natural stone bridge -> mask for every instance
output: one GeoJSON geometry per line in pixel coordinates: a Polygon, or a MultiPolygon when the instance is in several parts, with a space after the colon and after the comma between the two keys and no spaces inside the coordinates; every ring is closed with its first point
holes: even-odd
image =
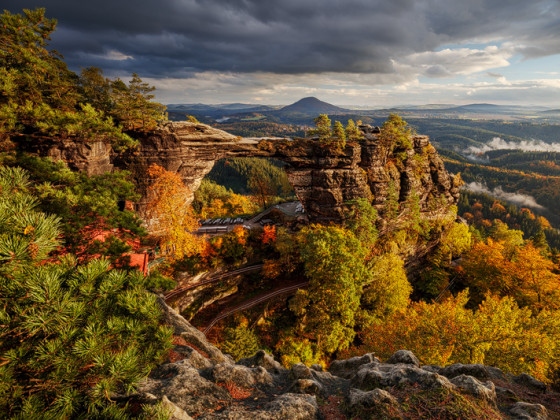
{"type": "Polygon", "coordinates": [[[175,122],[139,137],[140,145],[136,151],[115,161],[116,165],[132,171],[141,190],[146,190],[146,169],[153,163],[180,174],[193,193],[217,160],[229,157],[267,157],[279,159],[289,164],[286,168],[288,179],[312,221],[325,222],[341,220],[345,202],[361,197],[370,198],[381,214],[392,183],[394,193],[399,202],[404,202],[416,194],[421,213],[432,211],[436,199],[440,209],[456,203],[458,198],[458,187],[453,185],[453,177],[446,172],[442,162],[426,136],[414,136],[412,150],[396,150],[390,154],[386,153],[373,130],[363,127],[365,139],[356,143],[349,143],[343,151],[338,151],[319,142],[305,139],[244,139],[203,124],[183,122],[175,122]]]}

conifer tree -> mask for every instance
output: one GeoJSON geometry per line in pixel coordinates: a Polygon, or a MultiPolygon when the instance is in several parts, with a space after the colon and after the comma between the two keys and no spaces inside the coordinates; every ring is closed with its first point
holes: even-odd
{"type": "Polygon", "coordinates": [[[337,121],[334,123],[333,130],[333,136],[336,143],[338,149],[343,150],[346,144],[346,134],[343,126],[341,122],[337,121]]]}
{"type": "Polygon", "coordinates": [[[0,87],[0,132],[14,138],[33,139],[76,137],[85,140],[107,140],[119,147],[128,147],[136,143],[114,125],[112,120],[90,104],[83,101],[78,85],[78,76],[69,70],[59,54],[55,51],[47,49],[50,37],[56,26],[56,20],[45,18],[45,9],[25,10],[22,16],[5,11],[0,17],[0,87]]]}
{"type": "Polygon", "coordinates": [[[404,120],[397,114],[390,114],[381,128],[381,131],[379,135],[379,140],[385,151],[383,158],[383,162],[386,163],[389,156],[392,154],[395,149],[410,149],[413,147],[410,137],[413,133],[404,120]]]}
{"type": "Polygon", "coordinates": [[[166,119],[165,113],[165,106],[151,101],[154,97],[153,92],[156,88],[146,83],[134,72],[128,86],[119,79],[112,83],[112,93],[114,104],[112,114],[123,127],[128,130],[150,130],[156,127],[159,121],[166,119]]]}
{"type": "Polygon", "coordinates": [[[124,411],[111,398],[116,393],[130,392],[168,352],[171,346],[171,330],[158,324],[159,309],[154,295],[148,293],[143,285],[149,280],[139,273],[135,274],[110,269],[107,260],[94,260],[86,265],[79,265],[71,255],[52,264],[46,259],[49,252],[57,247],[61,220],[37,211],[37,200],[30,192],[28,175],[20,168],[0,167],[0,413],[7,418],[124,418],[124,411]]]}
{"type": "Polygon", "coordinates": [[[318,136],[319,141],[323,142],[327,142],[331,140],[332,134],[331,121],[326,114],[322,114],[313,120],[315,121],[316,128],[308,131],[308,136],[318,136]]]}
{"type": "Polygon", "coordinates": [[[345,129],[347,139],[352,142],[361,140],[364,138],[363,134],[358,127],[355,122],[351,119],[349,119],[347,123],[347,125],[345,129]]]}

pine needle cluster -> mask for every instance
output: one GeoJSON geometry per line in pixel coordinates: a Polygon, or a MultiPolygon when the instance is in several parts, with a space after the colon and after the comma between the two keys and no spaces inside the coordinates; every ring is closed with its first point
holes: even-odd
{"type": "Polygon", "coordinates": [[[159,312],[155,296],[147,292],[144,284],[147,280],[139,273],[132,273],[111,269],[107,260],[94,260],[85,265],[78,265],[75,258],[68,256],[54,263],[44,260],[57,245],[60,232],[60,220],[37,210],[37,200],[29,191],[29,181],[26,172],[20,168],[0,167],[0,413],[0,417],[39,418],[126,418],[125,410],[111,400],[116,394],[130,392],[168,352],[171,346],[171,331],[159,324],[159,312]]]}

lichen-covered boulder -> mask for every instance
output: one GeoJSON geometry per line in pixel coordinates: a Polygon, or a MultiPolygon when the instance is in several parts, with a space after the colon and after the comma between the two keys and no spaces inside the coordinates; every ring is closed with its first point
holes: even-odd
{"type": "Polygon", "coordinates": [[[512,419],[519,420],[548,420],[549,418],[548,411],[543,405],[539,404],[532,404],[524,402],[518,402],[509,409],[509,413],[512,419]]]}
{"type": "MultiPolygon", "coordinates": [[[[450,379],[462,375],[466,375],[474,377],[480,380],[496,379],[505,380],[506,378],[502,371],[498,368],[487,366],[480,364],[465,364],[457,363],[449,366],[437,369],[437,373],[450,379]]],[[[430,367],[434,369],[437,367],[430,367]]]]}
{"type": "Polygon", "coordinates": [[[359,368],[363,365],[373,363],[378,364],[381,362],[376,358],[373,353],[368,353],[360,357],[354,357],[349,359],[337,360],[332,362],[328,370],[333,374],[345,378],[349,378],[356,374],[359,368]]]}
{"type": "Polygon", "coordinates": [[[385,388],[405,384],[410,385],[417,384],[423,387],[430,388],[440,388],[453,389],[454,385],[450,383],[448,379],[436,373],[427,371],[413,365],[398,364],[394,365],[390,364],[381,364],[377,365],[369,364],[363,366],[351,380],[352,385],[357,388],[367,390],[377,388],[385,388]]]}
{"type": "Polygon", "coordinates": [[[538,380],[532,376],[525,373],[521,374],[513,377],[513,381],[518,384],[541,392],[546,392],[547,386],[545,383],[538,380]]]}
{"type": "Polygon", "coordinates": [[[293,365],[290,371],[290,374],[292,378],[297,379],[307,379],[312,377],[312,375],[311,371],[307,366],[302,363],[298,363],[293,365]]]}
{"type": "Polygon", "coordinates": [[[287,371],[280,363],[275,360],[273,356],[267,353],[263,350],[259,350],[252,356],[247,358],[243,358],[238,361],[237,364],[242,365],[249,367],[255,367],[259,366],[265,368],[266,370],[276,374],[282,373],[287,371]]]}
{"type": "Polygon", "coordinates": [[[389,418],[391,412],[397,412],[398,402],[389,392],[381,389],[376,389],[366,392],[356,389],[350,389],[346,399],[347,412],[353,417],[364,418],[389,418]]]}
{"type": "Polygon", "coordinates": [[[484,400],[493,405],[496,403],[496,394],[494,382],[489,381],[485,383],[480,382],[479,380],[471,376],[465,375],[461,375],[455,377],[450,380],[461,392],[474,396],[476,398],[484,400]]]}
{"type": "Polygon", "coordinates": [[[419,367],[420,363],[418,359],[411,351],[405,350],[399,350],[392,355],[385,363],[392,364],[408,364],[413,365],[419,367]]]}

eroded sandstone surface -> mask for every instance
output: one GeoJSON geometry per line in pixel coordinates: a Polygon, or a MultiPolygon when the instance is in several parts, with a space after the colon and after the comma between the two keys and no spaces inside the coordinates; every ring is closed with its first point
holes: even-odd
{"type": "Polygon", "coordinates": [[[333,362],[327,372],[319,365],[308,366],[297,364],[287,370],[263,350],[236,362],[206,340],[205,336],[160,299],[166,321],[174,330],[174,335],[181,340],[172,353],[173,360],[156,368],[135,394],[121,397],[138,402],[151,404],[162,402],[172,414],[173,419],[289,419],[360,418],[365,419],[412,418],[422,411],[429,418],[432,412],[446,418],[546,419],[550,416],[546,407],[534,401],[545,396],[546,386],[532,378],[504,374],[501,370],[483,365],[422,366],[413,353],[402,349],[383,363],[373,354],[333,362]],[[520,387],[519,380],[529,381],[532,386],[520,387]],[[527,395],[532,401],[521,401],[527,395]]]}
{"type": "Polygon", "coordinates": [[[435,212],[444,212],[458,200],[459,192],[452,175],[447,173],[440,158],[426,136],[412,136],[413,149],[396,149],[388,154],[378,140],[378,134],[368,126],[362,126],[366,138],[360,142],[350,143],[341,151],[329,145],[308,139],[243,139],[203,124],[182,122],[168,124],[139,138],[140,144],[137,150],[118,162],[120,166],[132,171],[138,184],[145,189],[145,170],[153,163],[180,174],[193,193],[217,160],[229,157],[268,157],[278,159],[288,163],[287,172],[288,178],[312,222],[341,222],[346,202],[361,197],[370,198],[382,216],[387,200],[393,196],[399,203],[415,200],[420,210],[426,217],[435,212]]]}
{"type": "Polygon", "coordinates": [[[189,201],[205,176],[219,159],[230,157],[267,157],[279,159],[287,163],[286,172],[298,198],[302,203],[311,221],[324,223],[341,222],[346,202],[361,197],[370,198],[383,217],[388,199],[394,198],[403,209],[414,201],[418,206],[423,217],[434,217],[435,212],[444,213],[458,200],[459,191],[453,177],[446,171],[440,158],[426,136],[415,135],[412,139],[413,147],[409,149],[394,149],[389,154],[379,142],[379,133],[368,126],[361,126],[365,138],[361,141],[347,144],[343,150],[310,139],[295,139],[241,138],[204,124],[187,122],[169,122],[150,132],[136,134],[139,146],[123,154],[114,153],[109,145],[100,141],[91,143],[67,141],[37,146],[33,152],[67,162],[71,169],[84,171],[90,174],[99,174],[110,171],[115,167],[131,171],[143,197],[137,206],[140,213],[144,211],[148,179],[146,173],[150,165],[155,164],[179,174],[190,189],[190,195],[184,199],[189,201]]]}

